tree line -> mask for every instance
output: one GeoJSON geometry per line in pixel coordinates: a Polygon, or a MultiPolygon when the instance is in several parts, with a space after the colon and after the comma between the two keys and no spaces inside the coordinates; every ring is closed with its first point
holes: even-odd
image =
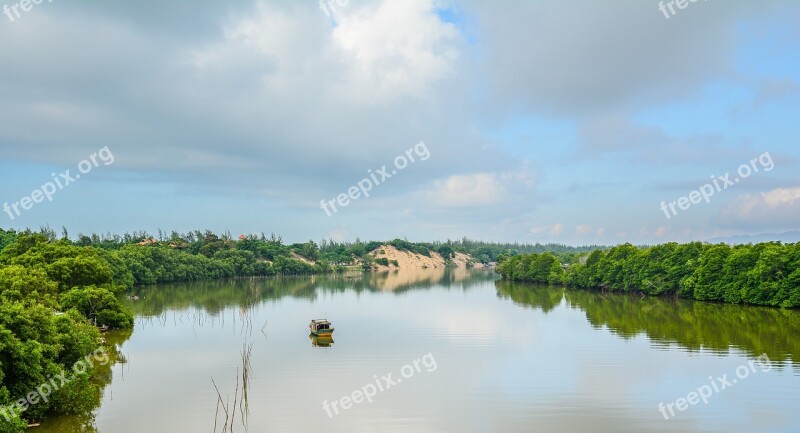
{"type": "Polygon", "coordinates": [[[383,245],[390,245],[401,251],[407,251],[430,257],[432,252],[438,253],[446,260],[452,258],[455,253],[463,253],[472,256],[475,262],[486,264],[496,262],[502,257],[508,257],[528,253],[536,253],[549,252],[555,254],[563,262],[571,263],[572,259],[580,253],[601,249],[606,247],[592,245],[588,246],[576,247],[559,244],[500,243],[474,240],[465,237],[459,240],[453,240],[430,242],[411,242],[406,239],[397,239],[382,242],[374,241],[365,242],[358,239],[352,242],[345,242],[323,239],[320,244],[321,255],[333,263],[348,263],[356,258],[362,258],[367,260],[368,253],[383,245]]]}
{"type": "Polygon", "coordinates": [[[596,250],[581,256],[578,262],[565,267],[552,253],[525,254],[502,258],[496,269],[505,279],[546,284],[561,284],[572,288],[672,296],[697,300],[791,308],[800,307],[800,244],[785,244],[774,242],[733,246],[726,244],[708,244],[694,242],[685,244],[670,243],[649,247],[637,247],[630,244],[621,245],[605,250],[596,250]]]}
{"type": "MultiPolygon", "coordinates": [[[[562,263],[570,263],[581,253],[606,248],[597,245],[576,247],[561,244],[521,243],[501,243],[473,240],[465,237],[457,240],[426,242],[412,242],[406,239],[396,239],[385,241],[338,241],[331,239],[323,239],[318,243],[311,240],[304,243],[285,244],[280,236],[261,234],[241,235],[235,238],[228,232],[217,234],[207,230],[203,231],[197,230],[184,233],[158,231],[155,235],[144,231],[135,231],[122,234],[78,234],[72,243],[78,246],[91,246],[106,250],[118,250],[128,247],[145,245],[173,249],[220,260],[234,266],[233,274],[220,276],[241,276],[304,273],[320,273],[343,270],[347,266],[363,265],[364,269],[370,269],[374,260],[370,254],[380,246],[390,245],[398,249],[430,257],[433,252],[441,255],[446,261],[453,258],[456,252],[471,255],[474,262],[486,264],[496,262],[501,258],[520,254],[550,252],[556,255],[562,263]],[[249,251],[255,255],[232,253],[216,254],[221,251],[249,251]],[[255,263],[259,261],[273,262],[271,268],[255,263]],[[309,262],[315,262],[320,267],[310,268],[303,266],[309,262]],[[284,258],[278,263],[273,263],[277,258],[284,258]],[[300,264],[288,259],[300,259],[300,264]]],[[[214,274],[226,273],[212,267],[191,280],[214,278],[214,274]]],[[[39,232],[52,240],[58,240],[59,236],[51,227],[42,227],[39,232]]],[[[156,276],[156,282],[179,281],[181,277],[163,279],[156,276]]],[[[69,240],[70,236],[66,229],[62,229],[61,240],[69,240]]],[[[197,268],[208,267],[206,263],[196,263],[197,268]]],[[[142,280],[152,279],[146,276],[142,280]]]]}

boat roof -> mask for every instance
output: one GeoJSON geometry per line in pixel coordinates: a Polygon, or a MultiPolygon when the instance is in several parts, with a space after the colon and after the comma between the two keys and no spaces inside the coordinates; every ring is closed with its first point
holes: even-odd
{"type": "Polygon", "coordinates": [[[313,319],[312,322],[319,323],[331,323],[326,319],[313,319]]]}

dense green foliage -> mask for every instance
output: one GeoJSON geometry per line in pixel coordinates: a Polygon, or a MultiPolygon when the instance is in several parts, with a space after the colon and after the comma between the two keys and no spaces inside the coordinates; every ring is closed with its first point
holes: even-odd
{"type": "Polygon", "coordinates": [[[79,247],[67,242],[53,242],[41,234],[7,232],[0,229],[0,243],[4,247],[0,253],[0,412],[0,432],[24,432],[27,421],[41,419],[48,414],[90,411],[98,404],[103,383],[91,379],[100,367],[94,364],[87,364],[85,371],[71,372],[74,364],[99,348],[100,334],[94,323],[122,329],[133,325],[132,314],[123,308],[117,296],[126,287],[115,282],[125,271],[118,262],[107,260],[107,254],[94,248],[79,247]],[[21,398],[30,398],[31,393],[58,375],[72,377],[69,382],[58,387],[46,398],[29,405],[20,415],[6,408],[21,398]]]}
{"type": "Polygon", "coordinates": [[[800,244],[763,243],[752,245],[703,244],[697,242],[686,244],[671,243],[645,248],[638,248],[627,243],[604,251],[596,250],[590,253],[583,262],[570,265],[565,272],[559,267],[546,265],[554,258],[547,254],[520,255],[509,258],[498,265],[497,271],[506,279],[542,283],[564,283],[570,287],[621,292],[638,292],[650,295],[675,295],[689,299],[792,308],[800,307],[800,244]]]}
{"type": "Polygon", "coordinates": [[[545,253],[550,253],[557,257],[561,263],[572,263],[574,259],[583,253],[605,248],[607,247],[594,245],[575,247],[562,244],[557,244],[553,243],[543,244],[537,243],[533,244],[523,243],[497,243],[471,240],[466,238],[456,241],[447,241],[445,244],[452,246],[455,251],[470,254],[476,258],[480,263],[499,262],[506,258],[515,256],[520,254],[545,253]]]}
{"type": "MultiPolygon", "coordinates": [[[[168,237],[162,232],[157,239],[144,232],[122,235],[79,235],[77,241],[71,242],[66,236],[58,242],[99,250],[112,269],[115,283],[130,288],[137,284],[151,284],[182,281],[193,281],[247,276],[297,275],[330,272],[332,267],[320,255],[319,247],[312,241],[284,246],[281,238],[274,235],[268,238],[263,235],[240,236],[238,240],[233,240],[229,233],[219,236],[209,231],[196,231],[183,234],[173,233],[168,237]]],[[[55,242],[55,232],[43,228],[43,234],[55,242]]]]}
{"type": "Polygon", "coordinates": [[[515,281],[525,281],[543,284],[562,284],[565,280],[565,271],[556,257],[550,253],[545,253],[541,254],[526,254],[514,256],[504,260],[497,265],[497,272],[501,274],[505,278],[515,281]]]}

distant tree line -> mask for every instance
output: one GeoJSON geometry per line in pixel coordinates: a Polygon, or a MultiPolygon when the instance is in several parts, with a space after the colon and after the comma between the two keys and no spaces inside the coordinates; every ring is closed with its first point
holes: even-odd
{"type": "MultiPolygon", "coordinates": [[[[402,239],[386,241],[366,241],[341,242],[323,239],[319,244],[310,240],[304,243],[285,244],[280,236],[260,234],[241,235],[235,238],[228,232],[219,235],[208,230],[197,230],[185,233],[158,231],[155,235],[141,230],[122,234],[79,234],[73,240],[65,228],[59,236],[51,227],[43,227],[37,233],[52,242],[60,242],[78,247],[90,247],[103,251],[109,259],[119,261],[119,266],[127,267],[131,274],[120,275],[118,283],[129,288],[136,284],[149,284],[184,281],[196,281],[230,277],[315,274],[339,271],[358,266],[366,270],[372,269],[372,264],[397,265],[397,261],[376,259],[370,254],[385,244],[398,249],[430,257],[432,253],[440,254],[448,263],[458,252],[473,256],[473,261],[486,264],[521,254],[535,252],[552,252],[561,263],[572,263],[581,253],[605,247],[596,246],[574,247],[558,244],[489,243],[466,238],[441,242],[412,242],[402,239]]],[[[0,249],[16,237],[16,232],[0,230],[0,249]]]]}
{"type": "Polygon", "coordinates": [[[636,247],[630,244],[621,245],[605,250],[595,250],[569,266],[563,266],[551,253],[518,255],[506,258],[497,266],[497,271],[507,280],[564,285],[575,288],[622,292],[635,292],[650,295],[669,295],[698,300],[792,308],[800,307],[800,244],[784,244],[776,242],[743,245],[709,244],[695,242],[686,244],[670,243],[649,247],[636,247]]]}
{"type": "Polygon", "coordinates": [[[383,245],[390,245],[401,251],[407,251],[430,257],[432,251],[439,254],[446,260],[453,258],[455,253],[462,253],[470,255],[478,262],[485,264],[496,262],[501,259],[515,256],[520,254],[549,252],[557,256],[562,263],[571,263],[579,254],[607,247],[593,245],[589,246],[575,247],[559,244],[496,243],[472,240],[466,237],[459,240],[448,240],[444,242],[411,242],[407,240],[399,239],[382,242],[374,241],[364,242],[357,239],[353,242],[339,242],[332,240],[323,240],[320,244],[321,255],[333,263],[350,263],[357,258],[366,259],[369,253],[383,245]]]}

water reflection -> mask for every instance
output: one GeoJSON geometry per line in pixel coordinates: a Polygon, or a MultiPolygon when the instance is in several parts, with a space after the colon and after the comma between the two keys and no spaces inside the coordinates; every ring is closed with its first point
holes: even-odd
{"type": "Polygon", "coordinates": [[[800,333],[800,311],[747,306],[698,302],[694,301],[568,290],[561,288],[503,281],[496,281],[499,297],[512,299],[515,303],[549,312],[565,300],[569,307],[583,311],[587,319],[595,328],[606,327],[621,338],[628,339],[644,334],[657,345],[676,344],[689,351],[707,350],[728,355],[730,348],[735,348],[753,357],[766,353],[772,361],[800,362],[800,341],[796,338],[800,333]]]}
{"type": "Polygon", "coordinates": [[[109,392],[108,387],[111,383],[114,375],[112,371],[115,365],[126,363],[126,357],[119,350],[125,342],[129,340],[132,335],[132,330],[128,330],[117,330],[109,331],[103,334],[105,340],[104,347],[110,361],[104,364],[96,363],[92,382],[100,386],[101,392],[92,403],[92,411],[88,413],[55,417],[49,419],[39,427],[34,430],[38,433],[97,433],[95,412],[101,405],[105,393],[109,392]]]}
{"type": "Polygon", "coordinates": [[[320,347],[324,348],[331,347],[334,343],[333,338],[328,336],[316,336],[313,334],[309,334],[310,339],[313,347],[320,347]]]}
{"type": "Polygon", "coordinates": [[[447,288],[459,288],[467,290],[485,282],[494,280],[496,276],[491,271],[475,271],[460,268],[456,269],[410,270],[391,270],[382,272],[358,273],[304,277],[264,278],[254,278],[181,283],[139,287],[128,296],[139,296],[139,301],[125,300],[126,304],[132,309],[137,316],[147,317],[158,316],[167,310],[194,308],[202,309],[211,314],[215,314],[232,305],[238,305],[246,309],[263,301],[276,300],[286,297],[315,300],[321,295],[353,291],[357,293],[368,292],[382,292],[403,293],[415,290],[426,290],[435,285],[447,288]]]}

